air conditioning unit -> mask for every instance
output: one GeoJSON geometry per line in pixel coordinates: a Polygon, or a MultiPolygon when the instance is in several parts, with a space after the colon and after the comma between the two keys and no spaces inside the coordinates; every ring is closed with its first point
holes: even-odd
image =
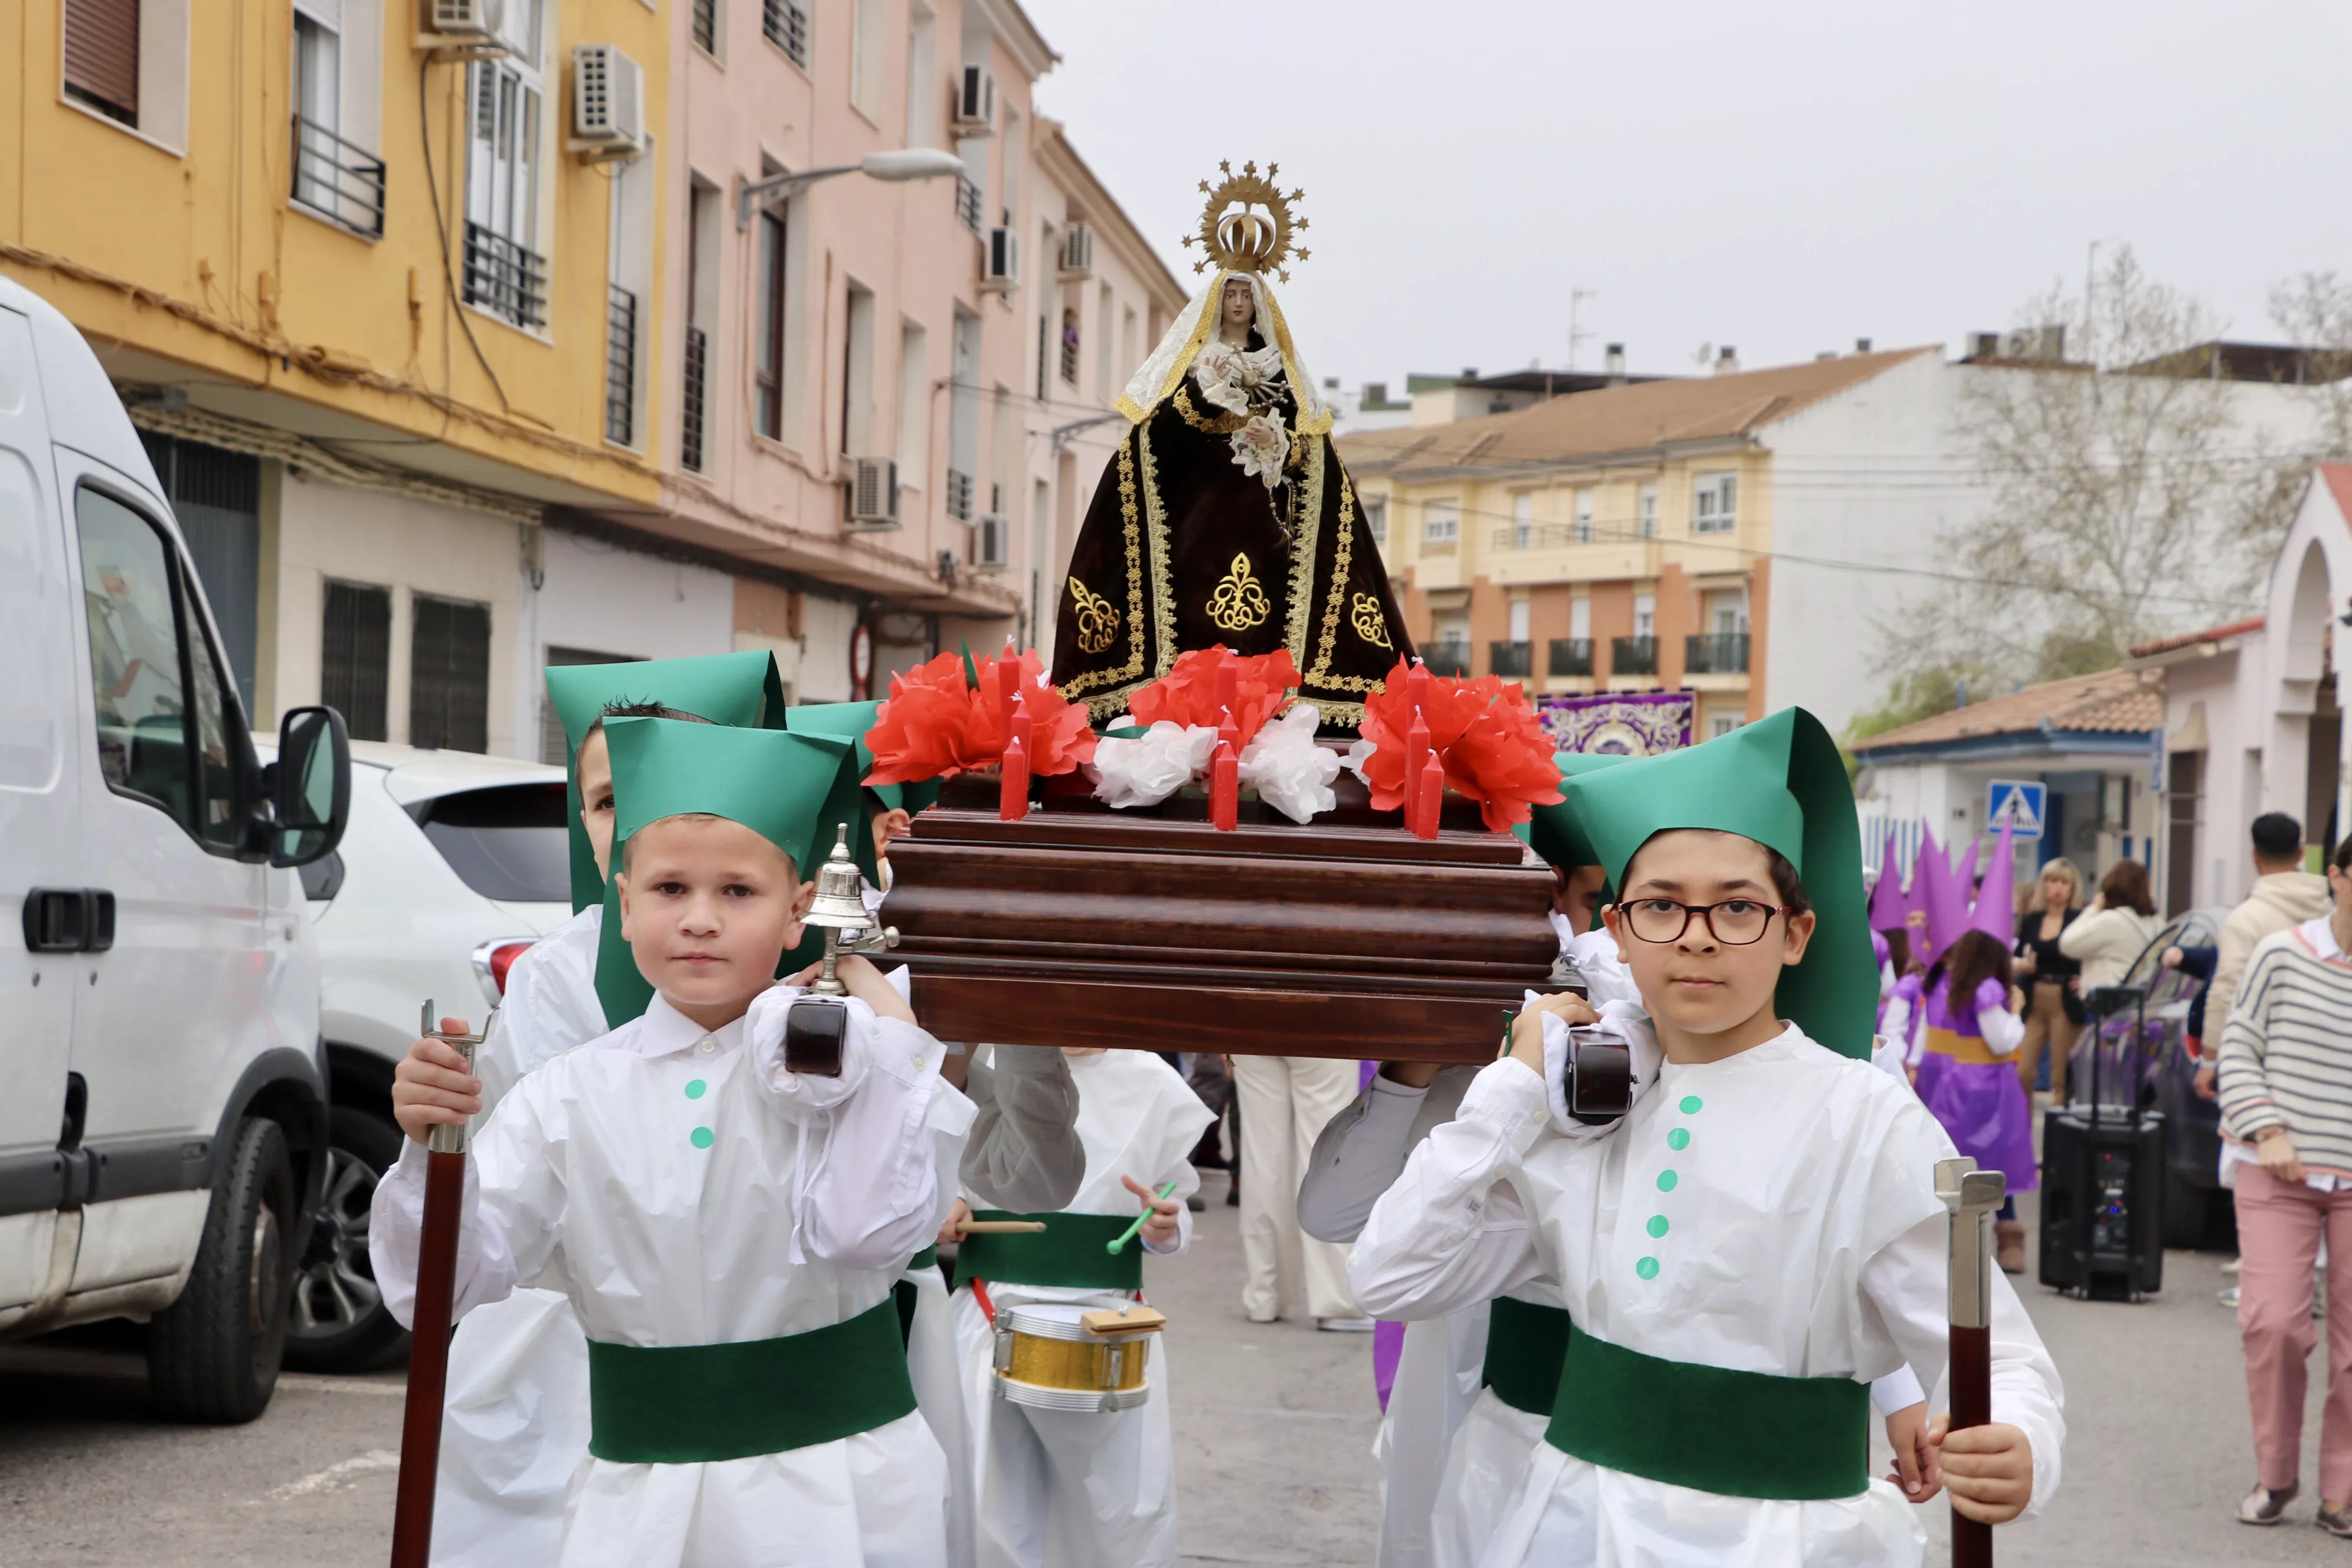
{"type": "Polygon", "coordinates": [[[1091,276],[1093,268],[1094,233],[1089,224],[1073,222],[1066,229],[1062,242],[1059,267],[1060,281],[1082,280],[1091,276]]]}
{"type": "Polygon", "coordinates": [[[1019,287],[1019,233],[1010,226],[991,228],[988,235],[988,249],[982,288],[988,290],[1007,291],[1019,287]]]}
{"type": "Polygon", "coordinates": [[[900,526],[899,487],[895,460],[882,458],[860,458],[854,459],[854,470],[849,488],[848,526],[853,530],[874,531],[895,529],[900,526]]]}
{"type": "Polygon", "coordinates": [[[572,51],[572,134],[569,150],[590,154],[597,161],[638,156],[645,149],[642,68],[616,47],[609,44],[577,45],[572,51]]]}
{"type": "Polygon", "coordinates": [[[1002,570],[1009,564],[1010,521],[1003,514],[992,512],[981,514],[973,522],[973,549],[971,563],[976,570],[1002,570]]]}
{"type": "Polygon", "coordinates": [[[982,66],[968,65],[962,68],[956,97],[953,119],[955,129],[966,135],[985,135],[993,131],[996,86],[992,73],[982,66]]]}
{"type": "Polygon", "coordinates": [[[462,49],[468,53],[504,52],[500,38],[505,0],[425,0],[422,8],[423,29],[416,38],[416,47],[425,50],[462,49]]]}

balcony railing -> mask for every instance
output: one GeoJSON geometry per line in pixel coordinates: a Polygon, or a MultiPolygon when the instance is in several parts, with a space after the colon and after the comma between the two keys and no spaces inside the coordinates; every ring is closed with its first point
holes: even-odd
{"type": "Polygon", "coordinates": [[[783,51],[793,63],[804,69],[808,68],[810,26],[807,8],[794,0],[762,0],[762,29],[767,38],[783,51]]]}
{"type": "Polygon", "coordinates": [[[1441,642],[1421,649],[1422,657],[1427,668],[1433,674],[1460,678],[1469,675],[1469,646],[1463,642],[1441,642]]]}
{"type": "Polygon", "coordinates": [[[1749,633],[1728,633],[1691,635],[1685,638],[1685,671],[1694,674],[1745,674],[1748,672],[1749,652],[1749,633]]]}
{"type": "Polygon", "coordinates": [[[546,259],[511,240],[469,221],[465,229],[464,291],[467,301],[522,327],[538,330],[546,321],[546,259]]]}
{"type": "Polygon", "coordinates": [[[949,517],[969,522],[972,518],[974,481],[971,475],[950,468],[947,470],[946,488],[946,508],[949,517]]]}
{"type": "Polygon", "coordinates": [[[383,235],[386,181],[385,163],[328,129],[297,114],[292,120],[293,199],[353,232],[373,238],[383,235]]]}
{"type": "Polygon", "coordinates": [[[1657,640],[1654,636],[1618,637],[1612,639],[1612,675],[1618,676],[1655,675],[1657,668],[1657,640]]]}
{"type": "Polygon", "coordinates": [[[681,405],[680,459],[682,468],[698,472],[704,469],[707,374],[707,337],[703,329],[689,325],[685,331],[685,355],[681,405]]]}
{"type": "Polygon", "coordinates": [[[1525,678],[1530,675],[1532,665],[1532,643],[1528,641],[1490,641],[1489,649],[1490,673],[1506,678],[1525,678]]]}
{"type": "Polygon", "coordinates": [[[1080,344],[1075,333],[1066,331],[1060,349],[1060,374],[1062,380],[1074,385],[1077,383],[1079,371],[1080,344]]]}
{"type": "Polygon", "coordinates": [[[636,363],[637,300],[634,292],[613,284],[609,289],[608,306],[605,413],[606,439],[623,447],[633,446],[636,363]]]}
{"type": "Polygon", "coordinates": [[[1551,677],[1590,677],[1593,671],[1593,648],[1591,637],[1550,639],[1548,672],[1551,677]]]}
{"type": "Polygon", "coordinates": [[[959,220],[975,234],[982,233],[983,225],[982,195],[980,186],[967,176],[958,175],[956,189],[956,213],[959,220]]]}
{"type": "Polygon", "coordinates": [[[1522,525],[1513,524],[1496,527],[1490,533],[1490,546],[1494,551],[1540,550],[1559,548],[1574,544],[1594,542],[1596,536],[1591,524],[1545,523],[1522,525]]]}

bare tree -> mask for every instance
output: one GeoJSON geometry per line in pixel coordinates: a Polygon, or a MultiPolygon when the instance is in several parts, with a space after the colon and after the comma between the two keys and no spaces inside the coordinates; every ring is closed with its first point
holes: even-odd
{"type": "Polygon", "coordinates": [[[1969,666],[2016,679],[2051,679],[2114,666],[2132,645],[2164,628],[2224,614],[2234,607],[2248,462],[2228,383],[2189,366],[2183,351],[2218,337],[2221,322],[2198,300],[2147,276],[2126,246],[2106,258],[2087,300],[2056,286],[2019,312],[2024,327],[2063,327],[2063,342],[2087,357],[2072,361],[2046,353],[1986,367],[1967,378],[1959,396],[1958,431],[1991,497],[1985,514],[1960,538],[1948,563],[1962,578],[1880,628],[1904,674],[1969,666]]]}

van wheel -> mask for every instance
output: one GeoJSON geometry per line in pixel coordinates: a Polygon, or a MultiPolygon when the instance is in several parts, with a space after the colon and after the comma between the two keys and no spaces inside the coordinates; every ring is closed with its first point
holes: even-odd
{"type": "Polygon", "coordinates": [[[222,1177],[214,1188],[199,1250],[183,1293],[151,1325],[148,1348],[150,1395],[160,1415],[184,1420],[218,1423],[247,1423],[264,1413],[275,1386],[287,1330],[290,1264],[287,1223],[297,1208],[291,1164],[283,1132],[274,1121],[248,1117],[238,1126],[222,1177]]]}
{"type": "Polygon", "coordinates": [[[368,1247],[372,1201],[379,1180],[398,1160],[403,1135],[397,1128],[362,1110],[346,1106],[331,1110],[325,1194],[306,1247],[296,1264],[286,1350],[286,1363],[299,1369],[332,1373],[357,1372],[393,1359],[405,1351],[409,1336],[386,1308],[373,1279],[368,1247]]]}

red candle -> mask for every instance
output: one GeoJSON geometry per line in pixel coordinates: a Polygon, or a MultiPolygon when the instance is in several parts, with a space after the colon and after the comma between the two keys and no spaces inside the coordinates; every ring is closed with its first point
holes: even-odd
{"type": "Polygon", "coordinates": [[[1413,830],[1418,837],[1433,840],[1438,835],[1444,784],[1444,770],[1440,757],[1433,751],[1426,756],[1419,780],[1413,830]]]}
{"type": "Polygon", "coordinates": [[[1405,825],[1410,830],[1417,827],[1414,811],[1423,765],[1430,752],[1429,730],[1417,702],[1408,729],[1404,747],[1404,768],[1402,786],[1405,825]]]}
{"type": "Polygon", "coordinates": [[[1017,736],[1008,745],[1001,763],[1000,818],[1005,821],[1021,821],[1028,812],[1028,765],[1026,747],[1017,736]]]}
{"type": "Polygon", "coordinates": [[[1238,755],[1232,739],[1233,728],[1230,717],[1221,735],[1211,764],[1210,784],[1211,817],[1213,826],[1217,830],[1229,831],[1237,829],[1238,795],[1238,755]]]}
{"type": "Polygon", "coordinates": [[[1407,693],[1417,711],[1426,703],[1432,678],[1423,660],[1416,657],[1408,673],[1407,693]]]}
{"type": "Polygon", "coordinates": [[[1215,673],[1215,689],[1216,700],[1228,715],[1236,704],[1238,668],[1235,658],[1230,652],[1221,652],[1215,673]]]}
{"type": "Polygon", "coordinates": [[[1010,734],[1009,726],[1010,716],[1022,677],[1019,657],[1013,640],[1009,636],[1003,652],[995,667],[997,692],[997,717],[1000,729],[1010,734]]]}

